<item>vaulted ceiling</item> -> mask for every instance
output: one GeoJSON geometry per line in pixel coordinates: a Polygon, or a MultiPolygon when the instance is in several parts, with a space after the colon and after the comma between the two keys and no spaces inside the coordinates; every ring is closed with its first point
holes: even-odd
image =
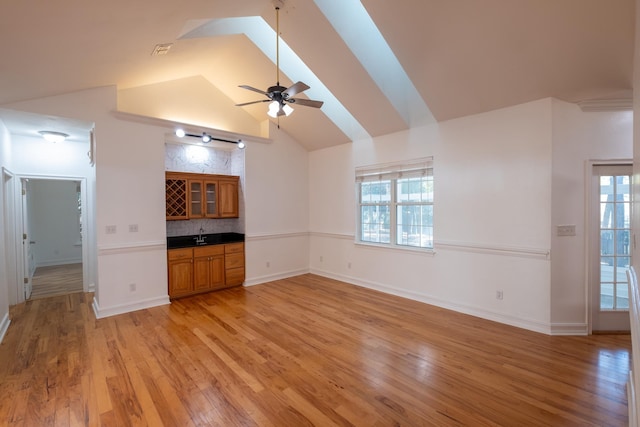
{"type": "MultiPolygon", "coordinates": [[[[635,11],[633,0],[339,0],[138,0],[134,1],[22,0],[5,4],[0,15],[0,105],[107,85],[117,85],[121,110],[172,120],[181,120],[232,132],[259,133],[260,123],[268,119],[266,102],[238,108],[235,104],[261,99],[262,95],[237,87],[246,84],[263,90],[276,83],[275,50],[275,4],[280,5],[280,83],[286,87],[301,79],[312,87],[301,96],[325,101],[321,110],[297,105],[292,116],[280,118],[280,127],[311,151],[361,138],[391,133],[434,120],[441,121],[548,97],[574,102],[603,99],[629,99],[631,95],[635,11]],[[173,44],[166,55],[150,55],[157,44],[173,44]],[[184,113],[196,108],[200,113],[184,113]]],[[[4,117],[10,128],[19,121],[4,117]]]]}

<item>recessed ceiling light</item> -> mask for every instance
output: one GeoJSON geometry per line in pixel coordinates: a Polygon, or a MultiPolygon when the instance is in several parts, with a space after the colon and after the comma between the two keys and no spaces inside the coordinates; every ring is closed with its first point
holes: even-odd
{"type": "Polygon", "coordinates": [[[39,134],[47,141],[55,143],[64,141],[69,135],[65,133],[53,131],[39,131],[39,134]]]}

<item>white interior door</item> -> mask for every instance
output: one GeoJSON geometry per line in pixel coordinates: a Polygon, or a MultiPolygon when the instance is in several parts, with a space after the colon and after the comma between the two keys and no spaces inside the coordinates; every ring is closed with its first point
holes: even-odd
{"type": "Polygon", "coordinates": [[[28,179],[22,179],[22,225],[23,265],[23,272],[24,294],[25,300],[30,298],[32,290],[32,278],[35,271],[35,261],[31,247],[35,242],[31,240],[29,229],[28,200],[28,179]]]}
{"type": "Polygon", "coordinates": [[[632,248],[630,223],[631,217],[631,185],[632,165],[594,165],[592,177],[591,216],[590,255],[591,317],[591,328],[593,332],[629,331],[629,298],[626,272],[631,264],[632,248]]]}

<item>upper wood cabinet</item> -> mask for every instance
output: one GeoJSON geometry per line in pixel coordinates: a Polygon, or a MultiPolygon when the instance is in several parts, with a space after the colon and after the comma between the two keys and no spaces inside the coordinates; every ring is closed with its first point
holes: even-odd
{"type": "Polygon", "coordinates": [[[188,191],[188,180],[184,178],[167,174],[165,183],[166,199],[166,218],[168,219],[179,220],[188,219],[189,216],[187,207],[188,191]]]}
{"type": "Polygon", "coordinates": [[[217,206],[218,208],[218,181],[209,179],[188,179],[188,218],[214,218],[219,217],[217,206]]]}
{"type": "Polygon", "coordinates": [[[166,172],[166,220],[179,220],[197,218],[239,218],[239,209],[238,205],[239,195],[239,176],[198,174],[174,172],[166,172]]]}
{"type": "Polygon", "coordinates": [[[238,179],[229,179],[225,178],[218,181],[219,205],[219,217],[226,218],[239,217],[238,196],[238,179]]]}

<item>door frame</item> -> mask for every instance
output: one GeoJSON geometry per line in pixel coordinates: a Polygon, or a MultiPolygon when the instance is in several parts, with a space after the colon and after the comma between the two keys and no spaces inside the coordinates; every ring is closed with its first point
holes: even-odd
{"type": "Polygon", "coordinates": [[[4,224],[1,225],[4,229],[5,261],[9,303],[11,305],[17,300],[18,284],[19,277],[18,272],[18,260],[16,255],[17,247],[16,248],[17,226],[15,217],[16,213],[15,205],[16,203],[16,181],[19,182],[14,173],[3,167],[2,172],[3,198],[3,206],[4,224]]]}
{"type": "MultiPolygon", "coordinates": [[[[595,230],[592,226],[592,221],[594,213],[593,187],[594,171],[595,166],[612,166],[616,165],[629,166],[633,166],[633,159],[618,159],[596,160],[592,159],[586,161],[585,170],[585,256],[585,301],[587,325],[587,331],[588,335],[593,335],[593,301],[594,299],[592,282],[594,269],[592,252],[595,249],[592,245],[599,244],[599,238],[595,230]]],[[[631,257],[635,252],[635,237],[633,237],[631,242],[632,246],[631,257]]],[[[633,206],[633,200],[631,200],[631,206],[633,206]]],[[[632,229],[632,236],[634,235],[632,229]]]]}
{"type": "MultiPolygon", "coordinates": [[[[83,292],[93,292],[90,276],[91,263],[89,257],[89,236],[92,236],[94,224],[89,218],[89,211],[93,209],[88,205],[87,182],[87,178],[80,176],[61,176],[26,174],[14,175],[16,181],[15,186],[17,190],[15,195],[14,212],[15,226],[18,231],[22,228],[21,223],[23,214],[21,196],[21,184],[23,180],[52,180],[75,181],[80,182],[82,210],[81,215],[83,230],[81,237],[82,250],[81,248],[82,258],[83,292]]],[[[22,233],[15,233],[15,243],[17,271],[23,271],[25,262],[24,255],[22,248],[22,233]]],[[[22,274],[20,274],[15,285],[17,295],[16,301],[9,301],[10,305],[21,303],[25,301],[24,294],[24,286],[22,274]]]]}

